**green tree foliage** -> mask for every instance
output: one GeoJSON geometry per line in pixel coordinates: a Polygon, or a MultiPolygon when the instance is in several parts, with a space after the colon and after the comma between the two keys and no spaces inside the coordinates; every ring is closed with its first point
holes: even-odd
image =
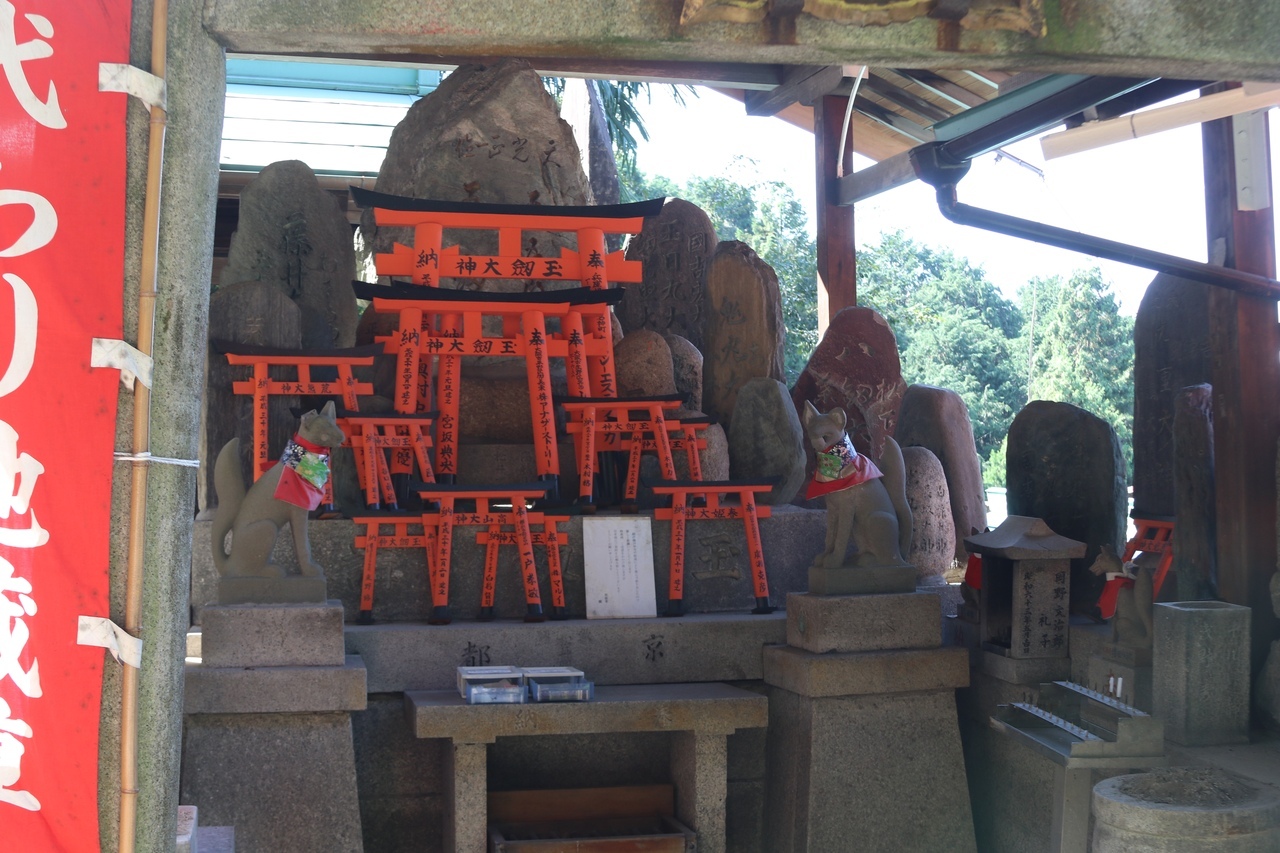
{"type": "Polygon", "coordinates": [[[1004,297],[979,268],[952,253],[923,246],[899,233],[883,235],[880,244],[860,248],[858,260],[858,302],[880,310],[896,333],[905,381],[946,387],[957,392],[968,406],[987,485],[1004,485],[1004,439],[1014,416],[1028,400],[1043,399],[1073,403],[1105,419],[1116,429],[1131,473],[1133,319],[1119,315],[1119,305],[1097,268],[1076,271],[1067,278],[1034,279],[1020,290],[1017,305],[1004,297]]]}
{"type": "Polygon", "coordinates": [[[951,253],[924,247],[899,232],[883,235],[880,244],[861,248],[857,267],[859,302],[883,314],[897,336],[904,381],[948,388],[960,395],[970,412],[978,454],[984,461],[984,471],[993,484],[1003,481],[1003,464],[997,473],[993,459],[1017,410],[1021,407],[1024,391],[1012,355],[1014,342],[1023,324],[1019,308],[1003,297],[981,269],[951,253]]]}
{"type": "MultiPolygon", "coordinates": [[[[599,99],[608,133],[613,145],[613,153],[619,176],[624,201],[633,201],[651,196],[628,195],[628,188],[644,181],[637,168],[636,157],[639,139],[649,140],[648,130],[639,106],[641,99],[648,103],[652,96],[649,82],[588,79],[588,84],[593,87],[599,99]]],[[[543,77],[543,85],[560,105],[563,98],[565,79],[558,77],[543,77]]],[[[699,97],[696,87],[685,85],[671,85],[671,91],[676,102],[683,106],[687,97],[699,97]]]]}
{"type": "MultiPolygon", "coordinates": [[[[784,363],[787,383],[794,383],[817,343],[816,246],[808,231],[807,215],[792,189],[786,183],[762,181],[746,184],[726,176],[694,178],[682,187],[663,177],[648,178],[640,174],[628,190],[637,198],[676,196],[697,205],[706,212],[721,240],[739,240],[750,246],[778,275],[786,336],[784,363]]],[[[739,157],[728,169],[733,174],[751,175],[755,170],[752,161],[739,157]]]]}
{"type": "Polygon", "coordinates": [[[1024,374],[1027,400],[1043,399],[1072,403],[1106,420],[1117,432],[1130,474],[1132,469],[1133,385],[1133,319],[1119,315],[1118,302],[1097,267],[1073,272],[1066,280],[1059,276],[1033,279],[1018,292],[1019,300],[1026,323],[1017,346],[1024,374]]]}

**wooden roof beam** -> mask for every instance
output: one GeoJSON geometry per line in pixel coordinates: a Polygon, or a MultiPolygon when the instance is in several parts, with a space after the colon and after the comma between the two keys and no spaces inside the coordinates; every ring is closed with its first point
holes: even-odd
{"type": "Polygon", "coordinates": [[[868,91],[896,105],[920,116],[932,123],[950,118],[953,113],[945,110],[920,98],[912,93],[887,81],[873,72],[860,84],[868,91]]]}
{"type": "Polygon", "coordinates": [[[837,186],[835,203],[841,206],[849,206],[878,194],[911,182],[917,177],[910,159],[910,152],[906,151],[867,167],[837,179],[837,186]]]}
{"type": "Polygon", "coordinates": [[[935,72],[924,70],[893,69],[895,73],[940,97],[949,101],[961,109],[979,106],[987,100],[980,95],[970,91],[935,72]]]}
{"type": "Polygon", "coordinates": [[[792,103],[812,104],[819,98],[834,91],[841,83],[846,75],[844,66],[790,66],[783,69],[781,84],[769,91],[748,91],[745,98],[746,110],[750,116],[773,116],[792,103]]]}

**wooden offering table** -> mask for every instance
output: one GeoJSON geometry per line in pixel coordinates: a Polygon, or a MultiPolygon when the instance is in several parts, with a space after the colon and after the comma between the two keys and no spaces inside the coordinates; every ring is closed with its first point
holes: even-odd
{"type": "Polygon", "coordinates": [[[417,738],[449,738],[452,747],[444,750],[447,795],[444,848],[459,853],[485,853],[487,841],[487,748],[500,737],[671,731],[670,773],[676,788],[676,816],[698,833],[698,849],[704,853],[722,853],[725,849],[725,801],[727,794],[727,736],[738,729],[766,727],[768,720],[767,697],[718,682],[597,687],[593,702],[496,705],[467,705],[456,691],[406,691],[406,714],[417,738]]]}

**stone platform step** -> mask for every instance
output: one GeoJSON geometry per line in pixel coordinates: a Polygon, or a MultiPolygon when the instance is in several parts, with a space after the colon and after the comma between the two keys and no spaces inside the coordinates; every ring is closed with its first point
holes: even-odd
{"type": "Polygon", "coordinates": [[[596,685],[651,684],[697,681],[749,681],[763,679],[762,647],[786,641],[785,612],[757,615],[743,614],[697,614],[678,618],[579,620],[533,624],[505,621],[485,623],[455,621],[452,625],[432,626],[422,624],[346,625],[347,652],[359,655],[366,666],[369,693],[455,689],[457,665],[572,666],[581,669],[596,685]]]}
{"type": "Polygon", "coordinates": [[[631,685],[599,688],[591,702],[558,702],[517,705],[468,705],[456,691],[410,691],[405,694],[406,712],[418,738],[448,738],[465,743],[492,743],[496,738],[509,736],[660,731],[693,731],[727,735],[741,728],[762,728],[768,724],[768,699],[763,695],[720,683],[688,683],[660,685],[631,685]]]}
{"type": "MultiPolygon", "coordinates": [[[[684,606],[687,613],[746,611],[756,606],[742,521],[730,520],[699,520],[688,523],[686,538],[684,606]]],[[[825,545],[825,511],[779,506],[759,523],[771,601],[780,606],[788,593],[807,590],[809,565],[825,545]]],[[[379,622],[425,621],[431,611],[425,556],[421,549],[379,549],[372,616],[379,622]]],[[[309,522],[309,537],[313,559],[326,570],[328,598],[342,600],[345,621],[354,623],[359,613],[364,551],[354,549],[355,536],[363,529],[347,519],[309,522]]],[[[485,548],[474,541],[481,527],[461,526],[455,529],[449,604],[456,620],[469,618],[479,611],[485,548]]],[[[197,521],[194,526],[191,601],[195,623],[200,625],[204,605],[216,603],[218,583],[211,556],[211,522],[197,521]]],[[[573,517],[560,528],[567,531],[570,542],[561,549],[568,613],[572,617],[585,617],[586,609],[583,568],[582,517],[573,517]]],[[[496,616],[500,619],[524,617],[525,601],[513,546],[500,551],[496,593],[496,616]]],[[[670,550],[670,522],[654,521],[652,526],[658,613],[666,611],[670,550]]],[[[273,560],[286,567],[295,565],[291,538],[287,532],[277,540],[273,560]]],[[[549,585],[544,547],[534,548],[545,607],[549,602],[549,585]]]]}

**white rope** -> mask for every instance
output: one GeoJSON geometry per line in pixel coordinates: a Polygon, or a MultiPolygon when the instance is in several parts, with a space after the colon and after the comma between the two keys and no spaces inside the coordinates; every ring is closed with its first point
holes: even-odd
{"type": "Polygon", "coordinates": [[[862,65],[856,78],[848,100],[840,140],[840,144],[837,154],[837,177],[843,177],[843,155],[850,128],[854,104],[861,82],[867,70],[867,65],[862,65]]]}
{"type": "Polygon", "coordinates": [[[148,452],[136,454],[117,451],[113,455],[116,461],[156,463],[174,465],[182,467],[199,467],[200,463],[199,459],[182,459],[154,456],[148,452]]]}

